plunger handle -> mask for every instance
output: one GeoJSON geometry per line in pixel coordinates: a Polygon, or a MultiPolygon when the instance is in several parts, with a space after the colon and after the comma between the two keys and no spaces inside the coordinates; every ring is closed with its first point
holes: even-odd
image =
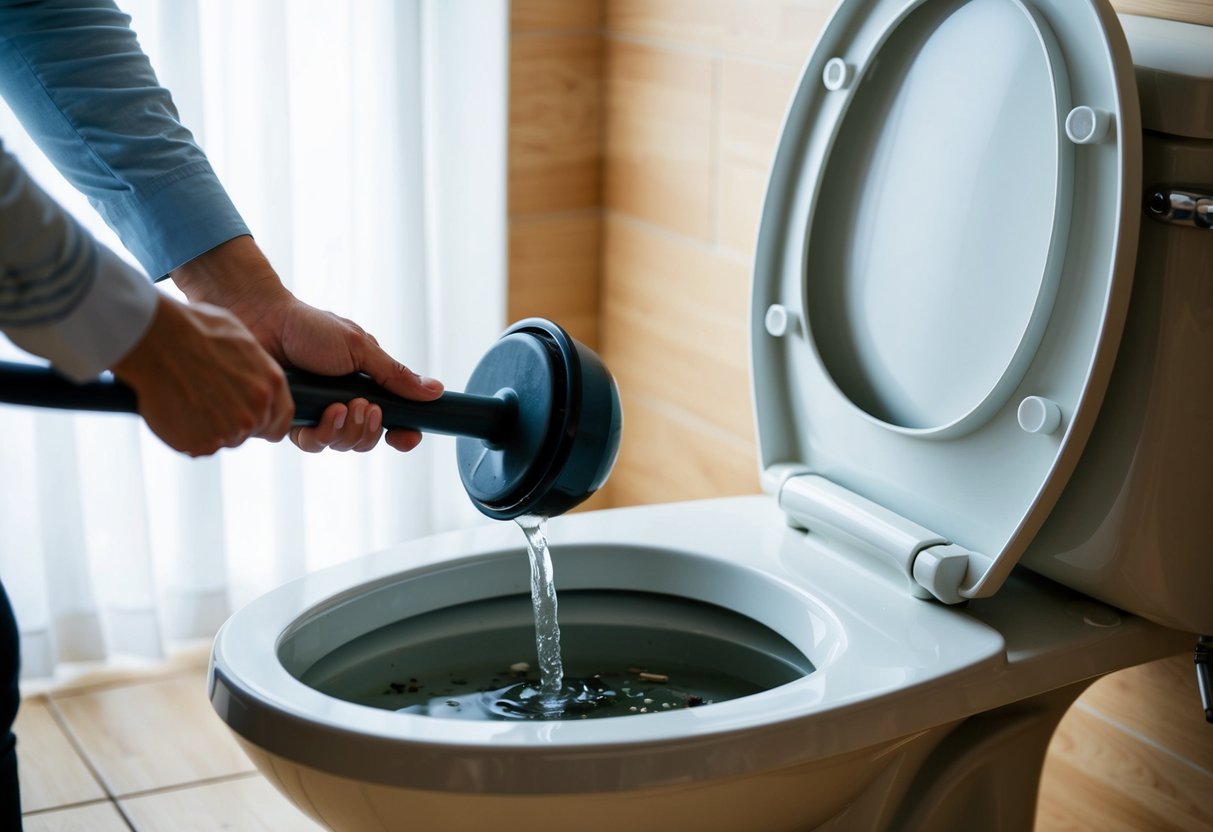
{"type": "Polygon", "coordinates": [[[382,409],[384,428],[410,428],[422,431],[478,438],[494,443],[501,441],[512,425],[517,409],[514,401],[508,397],[485,396],[446,391],[438,399],[422,402],[405,399],[387,391],[367,376],[361,373],[338,377],[323,376],[296,370],[288,370],[287,379],[295,404],[294,425],[313,425],[318,423],[323,412],[331,403],[363,398],[382,409]]]}
{"type": "MultiPolygon", "coordinates": [[[[362,373],[333,378],[290,369],[287,378],[296,409],[293,424],[308,426],[317,424],[324,410],[332,403],[364,398],[382,409],[384,428],[410,428],[423,431],[472,437],[498,442],[510,429],[518,409],[509,397],[484,396],[445,391],[437,400],[422,402],[408,400],[390,393],[362,373]]],[[[114,379],[102,379],[76,384],[42,366],[0,361],[0,402],[61,409],[107,412],[137,413],[137,397],[130,387],[114,379]]]]}

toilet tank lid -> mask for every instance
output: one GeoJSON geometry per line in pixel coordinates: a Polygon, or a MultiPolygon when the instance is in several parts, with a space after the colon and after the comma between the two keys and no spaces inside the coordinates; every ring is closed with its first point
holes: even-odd
{"type": "Polygon", "coordinates": [[[1172,135],[1201,139],[1213,139],[1213,27],[1136,15],[1121,15],[1120,19],[1128,41],[1135,66],[1144,128],[1172,135]]]}

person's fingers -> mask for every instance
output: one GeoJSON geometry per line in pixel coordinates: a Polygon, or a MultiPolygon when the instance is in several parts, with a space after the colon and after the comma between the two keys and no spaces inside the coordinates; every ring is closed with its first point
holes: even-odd
{"type": "Polygon", "coordinates": [[[348,422],[349,408],[346,404],[338,402],[329,405],[322,414],[319,422],[313,427],[297,426],[290,430],[290,440],[302,450],[309,453],[317,453],[328,447],[339,438],[343,429],[348,422]]]}
{"type": "Polygon", "coordinates": [[[362,333],[350,350],[358,363],[359,369],[388,391],[413,400],[426,401],[438,398],[445,388],[439,380],[422,377],[391,357],[368,334],[362,333]]]}
{"type": "Polygon", "coordinates": [[[366,399],[358,398],[348,402],[349,413],[344,428],[329,444],[330,448],[337,451],[347,451],[353,449],[362,439],[365,433],[370,405],[366,399]]]}
{"type": "Polygon", "coordinates": [[[294,413],[294,403],[284,373],[279,371],[274,378],[272,394],[267,422],[256,435],[272,442],[279,442],[290,431],[294,413]]]}
{"type": "Polygon", "coordinates": [[[415,448],[422,440],[422,434],[416,430],[406,429],[395,429],[387,431],[384,438],[386,443],[395,450],[403,452],[408,452],[415,448]]]}
{"type": "Polygon", "coordinates": [[[358,452],[366,452],[372,450],[378,443],[381,437],[382,419],[382,409],[372,405],[368,410],[364,431],[362,436],[357,443],[352,446],[351,450],[358,452]]]}

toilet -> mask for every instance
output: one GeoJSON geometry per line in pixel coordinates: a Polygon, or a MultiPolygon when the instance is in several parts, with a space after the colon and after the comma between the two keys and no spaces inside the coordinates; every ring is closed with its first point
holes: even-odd
{"type": "MultiPolygon", "coordinates": [[[[216,635],[209,675],[210,701],[263,774],[302,811],[333,830],[1031,830],[1045,747],[1068,705],[1100,675],[1191,649],[1197,634],[1213,634],[1213,390],[1213,28],[1114,14],[1104,0],[843,0],[823,30],[788,109],[763,210],[752,285],[751,356],[763,494],[553,517],[548,526],[559,593],[612,592],[659,605],[672,598],[721,608],[789,644],[807,662],[795,679],[744,697],[676,711],[606,719],[458,721],[367,707],[321,692],[308,675],[358,640],[492,600],[530,594],[522,532],[510,522],[415,540],[300,578],[245,606],[216,635]]],[[[471,613],[457,626],[493,629],[492,617],[471,613]]],[[[684,626],[653,612],[652,628],[684,626]]]]}

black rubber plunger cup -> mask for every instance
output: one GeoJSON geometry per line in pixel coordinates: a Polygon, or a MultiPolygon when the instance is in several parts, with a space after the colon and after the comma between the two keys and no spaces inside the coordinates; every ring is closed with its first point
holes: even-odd
{"type": "MultiPolygon", "coordinates": [[[[383,409],[383,426],[457,435],[457,462],[467,495],[481,512],[496,519],[512,519],[526,514],[557,516],[582,502],[602,486],[613,468],[621,437],[622,415],[616,384],[598,356],[551,321],[532,317],[511,326],[480,361],[471,375],[466,393],[447,392],[432,402],[414,402],[389,393],[362,374],[334,378],[289,370],[287,379],[296,405],[294,424],[315,425],[328,404],[362,397],[383,409]]],[[[112,379],[76,385],[42,367],[0,362],[0,402],[56,408],[116,412],[137,412],[137,399],[130,388],[112,379]]]]}

